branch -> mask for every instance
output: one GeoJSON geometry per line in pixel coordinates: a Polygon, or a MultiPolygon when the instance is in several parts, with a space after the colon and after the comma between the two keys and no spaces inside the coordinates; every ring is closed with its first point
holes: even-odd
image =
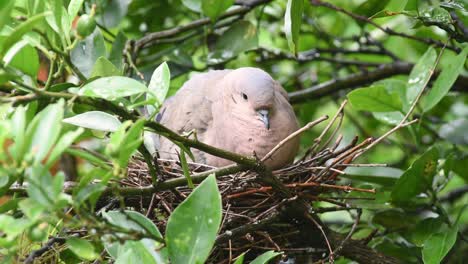
{"type": "Polygon", "coordinates": [[[369,24],[379,29],[389,35],[402,37],[413,40],[430,45],[434,45],[438,47],[445,47],[458,53],[462,50],[460,48],[452,46],[447,46],[442,42],[428,38],[422,38],[395,31],[389,28],[385,28],[368,18],[351,12],[327,2],[323,2],[320,0],[310,0],[311,5],[316,6],[320,6],[328,8],[337,11],[346,15],[354,19],[354,20],[358,20],[369,24]]]}
{"type": "MultiPolygon", "coordinates": [[[[306,89],[289,93],[290,102],[293,104],[303,103],[307,101],[323,97],[337,92],[341,90],[360,87],[368,85],[374,82],[394,76],[404,74],[409,74],[414,66],[413,64],[404,62],[397,62],[389,64],[385,64],[375,70],[353,74],[343,78],[339,78],[322,83],[319,84],[306,89]]],[[[468,92],[468,86],[465,84],[468,83],[468,78],[460,74],[452,89],[455,91],[468,92]]],[[[439,70],[432,76],[431,80],[437,77],[440,72],[439,70]]]]}
{"type": "MultiPolygon", "coordinates": [[[[160,39],[166,38],[173,37],[179,34],[207,25],[211,24],[213,22],[208,18],[201,18],[203,19],[196,20],[188,24],[157,32],[151,33],[140,39],[135,42],[135,48],[137,52],[139,49],[147,47],[151,45],[156,41],[160,39]]],[[[226,18],[239,15],[243,15],[247,13],[256,7],[263,4],[270,2],[272,0],[255,0],[247,2],[242,0],[242,6],[238,8],[229,11],[220,16],[218,20],[219,21],[226,18]]]]}

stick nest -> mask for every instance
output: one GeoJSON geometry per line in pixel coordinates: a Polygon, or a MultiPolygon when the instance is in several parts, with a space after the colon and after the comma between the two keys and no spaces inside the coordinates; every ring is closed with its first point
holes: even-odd
{"type": "MultiPolygon", "coordinates": [[[[374,193],[374,190],[354,188],[350,186],[337,184],[340,175],[347,166],[352,166],[353,159],[364,151],[365,147],[371,143],[372,139],[365,140],[358,144],[357,138],[345,146],[342,142],[342,136],[337,136],[343,116],[341,107],[338,114],[330,120],[327,126],[301,159],[290,165],[273,173],[285,186],[296,195],[290,199],[285,199],[279,196],[272,187],[262,184],[257,173],[252,171],[248,171],[217,177],[218,187],[222,196],[223,206],[223,217],[220,231],[214,248],[209,259],[208,263],[229,263],[239,255],[248,250],[247,259],[252,258],[268,250],[283,251],[283,259],[293,255],[297,262],[302,257],[306,256],[308,260],[320,260],[331,249],[326,247],[325,238],[317,233],[317,247],[304,246],[303,236],[312,234],[302,234],[294,223],[283,221],[278,217],[280,210],[292,200],[299,198],[311,203],[318,201],[325,201],[337,206],[324,208],[314,208],[315,213],[344,210],[350,210],[349,206],[343,199],[343,192],[347,193],[352,191],[374,193]],[[326,134],[331,134],[325,139],[326,134]],[[330,133],[331,127],[335,127],[330,133]]],[[[193,191],[185,185],[170,190],[157,192],[147,198],[139,197],[134,199],[131,206],[150,217],[156,224],[160,230],[164,230],[169,216],[178,205],[193,191]]],[[[136,158],[129,167],[127,178],[121,181],[122,186],[137,187],[151,186],[151,177],[148,173],[146,163],[136,158]]],[[[159,177],[165,180],[183,177],[183,172],[178,161],[165,160],[158,160],[161,173],[159,177]]],[[[214,169],[202,164],[189,163],[191,172],[198,173],[214,169]]]]}

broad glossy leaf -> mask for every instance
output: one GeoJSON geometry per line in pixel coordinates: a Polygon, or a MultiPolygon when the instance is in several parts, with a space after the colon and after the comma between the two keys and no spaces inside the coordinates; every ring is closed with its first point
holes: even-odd
{"type": "MultiPolygon", "coordinates": [[[[367,17],[371,17],[386,7],[386,5],[391,1],[389,0],[368,0],[363,2],[363,3],[353,10],[354,13],[367,17]]],[[[362,22],[359,23],[363,24],[362,22]]]]}
{"type": "Polygon", "coordinates": [[[427,239],[424,243],[424,246],[422,252],[423,260],[425,264],[439,264],[451,249],[455,243],[457,238],[458,228],[454,227],[444,232],[434,234],[427,239]]]}
{"type": "Polygon", "coordinates": [[[106,57],[106,51],[104,43],[104,39],[100,31],[97,27],[94,32],[83,40],[79,41],[75,46],[71,52],[70,55],[72,63],[82,72],[85,77],[90,78],[94,65],[99,57],[106,57]]]}
{"type": "Polygon", "coordinates": [[[463,145],[468,145],[468,119],[464,118],[454,120],[441,126],[439,130],[439,134],[441,137],[454,144],[463,145]]]}
{"type": "Polygon", "coordinates": [[[121,72],[108,60],[104,57],[99,57],[96,62],[94,66],[91,74],[91,78],[94,77],[102,77],[117,76],[121,75],[121,72]]]}
{"type": "Polygon", "coordinates": [[[376,183],[385,186],[393,186],[396,181],[400,178],[403,173],[403,171],[397,168],[387,167],[348,167],[343,171],[347,174],[341,175],[341,177],[359,181],[363,181],[371,183],[376,183]]]}
{"type": "Polygon", "coordinates": [[[85,0],[71,0],[68,6],[68,14],[71,19],[74,19],[78,13],[81,8],[84,1],[85,0]]]}
{"type": "Polygon", "coordinates": [[[19,203],[19,207],[21,210],[26,216],[28,218],[33,221],[39,220],[40,219],[42,214],[46,209],[46,207],[42,206],[42,205],[32,198],[28,198],[21,200],[19,203]]]}
{"type": "Polygon", "coordinates": [[[53,165],[55,161],[57,161],[60,156],[65,150],[67,148],[72,144],[77,137],[83,133],[84,129],[80,128],[78,128],[78,129],[74,131],[70,131],[64,134],[57,142],[49,155],[45,166],[49,167],[53,165]]]}
{"type": "Polygon", "coordinates": [[[13,9],[15,1],[16,0],[4,0],[0,1],[0,29],[2,29],[5,24],[10,20],[10,14],[13,9]]]}
{"type": "Polygon", "coordinates": [[[162,235],[152,221],[140,213],[133,211],[126,210],[122,212],[120,211],[112,211],[103,213],[103,217],[104,217],[111,223],[118,226],[128,230],[132,230],[144,233],[152,236],[157,237],[162,239],[162,235]]]}
{"type": "MultiPolygon", "coordinates": [[[[73,201],[76,207],[76,208],[80,208],[81,204],[87,200],[91,197],[97,197],[98,198],[101,193],[106,189],[106,185],[99,183],[95,184],[90,184],[79,190],[75,196],[74,197],[73,201]]],[[[92,204],[92,207],[94,207],[94,204],[92,204]]]]}
{"type": "Polygon", "coordinates": [[[51,10],[54,16],[47,17],[46,20],[53,30],[61,36],[64,34],[64,28],[62,28],[62,16],[67,15],[63,13],[64,9],[63,8],[63,4],[62,0],[52,0],[48,1],[50,5],[49,7],[51,10]]]}
{"type": "Polygon", "coordinates": [[[432,74],[433,68],[434,70],[437,55],[434,49],[431,46],[419,60],[412,70],[409,76],[406,95],[407,105],[412,105],[418,95],[428,82],[432,74]]]}
{"type": "Polygon", "coordinates": [[[15,112],[12,117],[11,130],[15,144],[12,146],[11,153],[14,159],[19,163],[23,158],[24,153],[27,142],[25,137],[26,127],[26,109],[23,105],[16,108],[15,112]]]}
{"type": "Polygon", "coordinates": [[[250,264],[266,264],[275,257],[283,253],[281,252],[276,252],[271,250],[264,253],[253,260],[250,264]]]}
{"type": "Polygon", "coordinates": [[[243,264],[244,262],[244,258],[246,253],[245,252],[241,254],[241,255],[236,258],[234,264],[243,264]]]}
{"type": "Polygon", "coordinates": [[[120,263],[124,264],[131,263],[151,264],[152,263],[159,264],[163,264],[170,263],[167,256],[167,248],[161,248],[160,244],[154,240],[148,239],[143,239],[139,241],[126,241],[124,245],[117,245],[118,249],[118,254],[115,263],[120,263]]]}
{"type": "Polygon", "coordinates": [[[68,118],[64,119],[63,122],[67,123],[86,128],[103,131],[114,132],[119,128],[122,123],[113,115],[104,112],[98,111],[91,111],[87,112],[68,118]]]}
{"type": "Polygon", "coordinates": [[[28,143],[28,151],[27,155],[34,159],[35,164],[39,164],[46,156],[49,152],[51,148],[59,137],[62,125],[61,124],[63,118],[64,108],[64,101],[60,100],[58,103],[49,105],[37,115],[33,119],[27,130],[26,136],[28,143]]]}
{"type": "Polygon", "coordinates": [[[392,208],[392,209],[385,210],[377,212],[373,215],[372,222],[374,224],[382,225],[383,226],[388,229],[392,230],[399,229],[413,225],[414,225],[414,222],[410,220],[408,215],[404,213],[404,211],[400,209],[396,209],[392,208]],[[401,221],[401,219],[405,219],[408,221],[401,221]]]}
{"type": "Polygon", "coordinates": [[[234,3],[234,0],[225,0],[221,1],[217,0],[201,0],[201,7],[204,14],[205,15],[209,17],[213,21],[214,21],[226,10],[234,3]]]}
{"type": "Polygon", "coordinates": [[[51,15],[51,12],[44,12],[46,13],[39,14],[31,17],[26,21],[20,24],[16,27],[14,29],[10,34],[5,40],[2,45],[0,51],[0,58],[1,56],[2,58],[6,51],[7,51],[16,43],[21,39],[23,35],[29,32],[35,27],[43,21],[45,17],[51,15]]]}
{"type": "Polygon", "coordinates": [[[400,112],[395,112],[397,111],[393,112],[372,112],[372,115],[378,120],[384,123],[391,125],[397,125],[404,117],[404,115],[400,112]]]}
{"type": "Polygon", "coordinates": [[[84,239],[73,237],[69,237],[66,241],[71,251],[77,255],[78,256],[86,260],[93,260],[99,257],[99,254],[96,252],[94,247],[91,243],[84,239]]]}
{"type": "Polygon", "coordinates": [[[181,263],[187,264],[196,263],[203,263],[207,258],[215,241],[216,237],[221,221],[221,197],[219,193],[214,175],[210,175],[176,208],[169,218],[166,229],[166,240],[170,259],[174,264],[181,263]]]}
{"type": "Polygon", "coordinates": [[[27,190],[28,196],[46,208],[50,208],[54,206],[60,194],[61,190],[56,190],[58,189],[54,185],[54,178],[60,176],[59,174],[53,177],[47,169],[41,165],[35,165],[28,170],[27,176],[27,180],[29,184],[27,190]]]}
{"type": "Polygon", "coordinates": [[[288,0],[286,8],[286,12],[284,17],[285,21],[284,26],[284,30],[288,43],[289,48],[293,53],[297,55],[298,50],[298,46],[300,34],[300,29],[302,21],[302,17],[304,6],[304,0],[288,0]]]}
{"type": "Polygon", "coordinates": [[[425,113],[430,110],[438,103],[439,103],[452,87],[463,68],[468,52],[468,46],[463,49],[463,50],[458,56],[447,65],[447,67],[443,68],[440,74],[437,78],[432,87],[426,96],[422,98],[422,102],[425,113]]]}
{"type": "Polygon", "coordinates": [[[258,45],[258,39],[256,27],[251,23],[247,21],[239,21],[233,25],[226,31],[223,34],[216,43],[215,46],[214,52],[210,54],[208,59],[210,64],[216,64],[227,60],[238,55],[240,53],[252,49],[256,48],[258,45]]]}
{"type": "Polygon", "coordinates": [[[39,57],[36,49],[29,45],[27,41],[23,40],[13,45],[4,56],[4,60],[5,66],[10,66],[19,70],[35,79],[37,75],[39,68],[39,57]]]}
{"type": "MultiPolygon", "coordinates": [[[[166,62],[164,62],[156,68],[152,75],[148,88],[150,93],[147,93],[146,99],[148,100],[152,98],[156,98],[156,104],[158,107],[162,104],[166,97],[169,89],[170,81],[170,71],[168,66],[166,62]]],[[[147,107],[149,115],[152,115],[156,109],[154,106],[148,105],[147,107]]]]}
{"type": "Polygon", "coordinates": [[[446,10],[440,7],[431,7],[429,8],[421,11],[419,16],[418,17],[424,24],[429,25],[433,25],[433,23],[441,24],[446,26],[449,27],[452,25],[452,19],[449,12],[446,10]]]}
{"type": "Polygon", "coordinates": [[[114,100],[118,98],[130,96],[136,94],[147,92],[148,88],[140,82],[130,78],[121,76],[115,76],[111,77],[105,77],[97,79],[91,82],[84,85],[79,91],[79,95],[102,98],[109,100],[114,100]]]}
{"type": "Polygon", "coordinates": [[[201,0],[182,0],[183,5],[190,9],[191,10],[195,12],[199,12],[199,14],[202,10],[201,4],[201,0]]]}
{"type": "Polygon", "coordinates": [[[423,154],[415,161],[413,163],[410,168],[405,171],[403,175],[399,178],[392,191],[392,201],[397,204],[405,204],[409,202],[409,200],[418,194],[423,192],[429,188],[431,188],[433,178],[437,170],[437,164],[439,156],[439,152],[436,147],[432,147],[423,154]]]}
{"type": "Polygon", "coordinates": [[[386,88],[382,85],[370,86],[372,87],[356,89],[349,93],[348,96],[349,99],[354,108],[358,110],[364,110],[374,112],[388,112],[401,111],[402,105],[399,95],[396,93],[389,93],[386,88]]]}
{"type": "Polygon", "coordinates": [[[443,220],[439,217],[440,218],[427,218],[417,223],[415,227],[411,229],[409,234],[410,236],[411,242],[415,244],[417,246],[421,247],[423,246],[425,241],[432,235],[439,232],[443,226],[444,224],[443,220]]]}
{"type": "Polygon", "coordinates": [[[128,11],[129,4],[131,3],[131,0],[114,0],[112,1],[105,1],[103,6],[101,6],[102,10],[97,16],[98,22],[107,28],[112,28],[117,26],[121,23],[123,18],[124,18],[128,11]]]}
{"type": "Polygon", "coordinates": [[[124,50],[127,39],[125,35],[120,31],[119,32],[114,40],[108,59],[119,71],[122,71],[123,65],[123,61],[122,63],[123,58],[124,50]]]}

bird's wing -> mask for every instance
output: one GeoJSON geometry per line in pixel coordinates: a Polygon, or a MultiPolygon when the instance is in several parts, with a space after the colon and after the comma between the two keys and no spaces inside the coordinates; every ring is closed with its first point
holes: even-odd
{"type": "MultiPolygon", "coordinates": [[[[205,138],[212,125],[212,104],[214,100],[218,100],[220,94],[219,89],[223,88],[216,86],[228,71],[212,71],[207,73],[199,74],[187,81],[174,96],[165,101],[158,114],[156,120],[170,129],[180,134],[188,132],[194,131],[200,141],[205,142],[205,138]]],[[[175,152],[175,146],[167,140],[160,138],[160,152],[175,152]]]]}

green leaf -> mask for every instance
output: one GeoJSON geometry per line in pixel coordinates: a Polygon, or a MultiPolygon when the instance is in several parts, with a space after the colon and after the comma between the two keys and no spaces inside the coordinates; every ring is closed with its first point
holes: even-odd
{"type": "Polygon", "coordinates": [[[25,136],[26,128],[26,109],[23,105],[16,108],[15,112],[12,117],[11,124],[11,130],[15,144],[12,146],[11,153],[14,159],[15,159],[19,165],[24,156],[25,149],[27,144],[25,136]]]}
{"type": "Polygon", "coordinates": [[[79,91],[79,95],[102,98],[109,100],[116,100],[114,99],[130,96],[136,94],[147,92],[149,90],[142,83],[130,78],[126,77],[118,76],[108,77],[100,78],[84,85],[79,91]]]}
{"type": "Polygon", "coordinates": [[[123,58],[124,50],[127,39],[125,35],[120,31],[114,40],[109,56],[109,61],[120,71],[124,70],[123,69],[123,61],[122,63],[123,58]]]}
{"type": "Polygon", "coordinates": [[[53,14],[53,17],[48,17],[46,19],[49,24],[52,28],[55,31],[61,36],[63,35],[65,30],[69,30],[67,29],[62,28],[62,16],[67,14],[63,14],[64,9],[62,0],[51,0],[50,2],[49,0],[51,10],[53,14]]]}
{"type": "MultiPolygon", "coordinates": [[[[375,14],[384,9],[386,5],[391,1],[389,0],[368,0],[363,2],[363,3],[353,10],[353,12],[362,16],[368,17],[368,18],[373,16],[375,14]]],[[[365,24],[362,22],[358,22],[362,25],[365,24]]]]}
{"type": "Polygon", "coordinates": [[[140,232],[146,235],[155,237],[159,238],[163,238],[161,234],[154,223],[149,219],[140,213],[133,211],[126,210],[124,211],[115,211],[103,212],[103,217],[108,220],[111,224],[115,225],[127,230],[132,231],[140,232]]]}
{"type": "Polygon", "coordinates": [[[244,259],[246,252],[243,253],[235,259],[235,260],[234,264],[242,264],[244,263],[244,259]]]}
{"type": "Polygon", "coordinates": [[[85,0],[71,0],[68,6],[68,14],[71,19],[74,19],[78,13],[81,8],[84,1],[85,0]]]}
{"type": "Polygon", "coordinates": [[[396,93],[389,93],[386,88],[382,85],[370,86],[372,87],[356,89],[349,93],[348,97],[353,107],[358,110],[364,110],[374,112],[386,112],[401,111],[402,105],[399,95],[396,93]]]}
{"type": "MultiPolygon", "coordinates": [[[[162,104],[166,97],[169,89],[170,81],[170,71],[168,66],[166,62],[163,62],[160,66],[156,68],[152,75],[149,85],[148,84],[149,93],[147,93],[146,99],[149,100],[152,98],[156,98],[156,103],[157,109],[162,104]]],[[[152,115],[156,111],[156,107],[148,105],[147,110],[148,108],[148,115],[152,115]]]]}
{"type": "Polygon", "coordinates": [[[450,250],[455,243],[457,238],[458,228],[454,226],[453,228],[444,232],[434,234],[427,239],[424,243],[424,246],[422,252],[423,260],[425,264],[436,264],[440,263],[450,250]]]}
{"type": "Polygon", "coordinates": [[[92,70],[91,77],[91,78],[96,77],[100,77],[117,76],[121,75],[121,72],[108,60],[104,57],[99,57],[96,62],[92,70]]]}
{"type": "Polygon", "coordinates": [[[298,51],[298,46],[300,34],[300,28],[302,21],[302,17],[304,6],[303,0],[288,0],[286,8],[284,30],[288,43],[290,49],[296,56],[298,51]]]}
{"type": "Polygon", "coordinates": [[[390,230],[396,230],[401,229],[410,225],[414,224],[409,218],[407,214],[405,214],[403,210],[395,208],[390,209],[377,212],[373,215],[372,222],[374,224],[376,224],[381,225],[390,230]],[[406,219],[409,221],[401,221],[401,219],[406,219]]]}
{"type": "Polygon", "coordinates": [[[440,74],[437,78],[432,87],[426,96],[422,98],[422,104],[425,112],[430,110],[441,101],[444,96],[448,93],[454,83],[461,72],[465,63],[468,52],[468,46],[463,49],[463,50],[458,56],[447,65],[447,67],[443,68],[440,74]]]}
{"type": "Polygon", "coordinates": [[[31,31],[36,26],[42,22],[46,16],[50,16],[51,12],[44,12],[46,13],[39,14],[31,17],[26,21],[18,25],[5,40],[2,45],[0,49],[0,58],[2,58],[6,51],[7,51],[16,43],[21,39],[23,35],[31,31]]]}
{"type": "Polygon", "coordinates": [[[47,208],[43,206],[35,200],[31,198],[27,198],[18,203],[21,210],[26,216],[28,218],[33,221],[39,220],[42,216],[42,214],[45,210],[47,208]]]}
{"type": "Polygon", "coordinates": [[[183,5],[190,9],[191,10],[195,12],[196,12],[200,13],[202,10],[201,4],[202,6],[201,0],[182,0],[183,5]]]}
{"type": "Polygon", "coordinates": [[[462,119],[457,119],[445,124],[440,127],[439,132],[440,137],[441,137],[454,144],[463,145],[468,145],[468,119],[464,118],[460,118],[462,119]]]}
{"type": "Polygon", "coordinates": [[[425,244],[424,243],[431,235],[436,233],[440,231],[443,226],[443,221],[440,217],[438,218],[427,218],[417,223],[417,225],[411,230],[410,231],[410,236],[411,242],[415,244],[416,246],[421,247],[425,244]]]}
{"type": "Polygon", "coordinates": [[[404,117],[404,115],[400,112],[395,112],[397,111],[393,112],[372,112],[372,115],[378,120],[384,123],[391,125],[396,125],[401,122],[401,121],[404,117]]]}
{"type": "Polygon", "coordinates": [[[412,105],[418,95],[428,82],[432,74],[434,69],[437,56],[436,52],[433,47],[429,47],[428,49],[413,68],[409,76],[406,95],[407,104],[408,106],[412,105]]]}
{"type": "Polygon", "coordinates": [[[99,57],[106,57],[106,52],[104,40],[100,30],[97,27],[94,32],[83,40],[79,41],[72,50],[70,54],[71,60],[73,64],[82,72],[85,77],[90,78],[94,65],[99,57]]]}
{"type": "Polygon", "coordinates": [[[452,19],[449,12],[446,10],[440,7],[429,7],[429,8],[420,12],[420,16],[418,16],[418,19],[422,21],[424,25],[430,26],[436,24],[440,25],[444,25],[447,27],[451,27],[452,25],[452,19]]]}
{"type": "Polygon", "coordinates": [[[16,0],[4,0],[0,1],[0,30],[2,29],[4,25],[6,25],[9,20],[10,20],[10,14],[13,9],[15,1],[16,0]]]}
{"type": "Polygon", "coordinates": [[[403,171],[397,168],[387,167],[347,167],[344,172],[347,174],[341,175],[341,177],[346,178],[353,180],[362,181],[366,182],[379,184],[385,186],[393,186],[403,173],[403,171]]]}
{"type": "Polygon", "coordinates": [[[258,39],[257,30],[255,26],[248,21],[239,21],[231,26],[228,30],[224,32],[215,45],[214,52],[209,54],[208,60],[210,64],[216,64],[232,58],[243,52],[253,49],[258,47],[258,39]]]}
{"type": "Polygon", "coordinates": [[[234,3],[234,0],[225,0],[221,1],[217,0],[201,0],[201,8],[204,14],[205,15],[209,17],[213,21],[214,21],[226,10],[234,3]]]}
{"type": "MultiPolygon", "coordinates": [[[[78,191],[76,195],[74,197],[73,201],[77,209],[79,209],[82,203],[89,199],[94,197],[98,198],[101,193],[106,189],[106,185],[98,183],[96,184],[91,184],[86,186],[78,191]]],[[[91,206],[94,207],[94,205],[91,206]]]]}
{"type": "Polygon", "coordinates": [[[140,119],[132,125],[125,135],[122,141],[120,148],[119,156],[118,161],[122,168],[127,167],[128,162],[130,158],[133,154],[143,142],[143,130],[145,121],[144,119],[140,119]]]}
{"type": "Polygon", "coordinates": [[[87,161],[91,162],[91,163],[99,166],[108,170],[112,169],[111,168],[111,167],[108,163],[109,161],[100,156],[94,155],[90,152],[85,150],[69,148],[65,150],[65,153],[75,156],[87,161]]]}
{"type": "Polygon", "coordinates": [[[100,111],[91,111],[79,114],[69,118],[63,119],[63,122],[82,127],[100,131],[113,132],[118,130],[122,123],[118,119],[118,118],[113,115],[100,111]]]}
{"type": "Polygon", "coordinates": [[[54,186],[54,180],[51,174],[46,168],[41,165],[35,165],[29,169],[26,180],[30,183],[27,189],[28,196],[33,199],[44,207],[49,208],[54,206],[59,195],[61,190],[57,191],[57,190],[54,186]]]}
{"type": "Polygon", "coordinates": [[[33,158],[35,164],[39,164],[46,156],[49,152],[51,148],[59,137],[62,125],[61,124],[64,112],[64,101],[61,99],[58,103],[49,105],[37,115],[34,118],[28,127],[26,135],[28,150],[28,155],[33,158]]]}
{"type": "Polygon", "coordinates": [[[29,45],[27,41],[22,40],[13,45],[4,56],[4,60],[5,66],[10,66],[17,69],[30,76],[35,80],[39,69],[39,57],[36,49],[29,45]]]}
{"type": "Polygon", "coordinates": [[[167,249],[163,248],[161,249],[159,244],[153,240],[147,239],[143,239],[139,241],[126,241],[124,245],[112,245],[117,248],[117,255],[115,263],[118,264],[136,263],[141,264],[162,264],[169,263],[167,256],[167,249]]]}
{"type": "Polygon", "coordinates": [[[423,192],[430,188],[432,184],[433,178],[437,170],[437,163],[439,156],[439,152],[436,147],[432,147],[423,154],[415,161],[413,163],[410,168],[405,171],[403,175],[399,178],[392,191],[391,197],[393,202],[397,204],[404,204],[409,202],[409,200],[418,194],[423,192]]]}
{"type": "Polygon", "coordinates": [[[98,22],[107,28],[112,28],[118,26],[122,21],[128,11],[129,4],[133,1],[127,0],[115,0],[111,1],[107,1],[101,2],[100,11],[97,15],[98,22]]]}
{"type": "Polygon", "coordinates": [[[93,260],[99,257],[99,255],[95,250],[94,246],[89,242],[86,240],[78,238],[73,237],[69,237],[66,241],[71,251],[81,258],[87,260],[93,260]]]}
{"type": "Polygon", "coordinates": [[[270,260],[279,255],[283,253],[281,252],[276,252],[271,250],[264,253],[253,260],[250,264],[265,264],[269,263],[270,260]]]}
{"type": "Polygon", "coordinates": [[[166,240],[170,258],[173,263],[182,263],[186,264],[197,263],[203,263],[207,258],[215,241],[218,230],[221,222],[222,211],[221,197],[217,187],[215,175],[210,175],[176,208],[169,218],[166,229],[166,240]]]}
{"type": "Polygon", "coordinates": [[[67,148],[76,140],[76,138],[82,134],[84,130],[82,128],[76,129],[78,130],[68,132],[61,137],[57,142],[55,146],[50,153],[45,166],[49,168],[57,161],[60,156],[65,150],[67,148]]]}

